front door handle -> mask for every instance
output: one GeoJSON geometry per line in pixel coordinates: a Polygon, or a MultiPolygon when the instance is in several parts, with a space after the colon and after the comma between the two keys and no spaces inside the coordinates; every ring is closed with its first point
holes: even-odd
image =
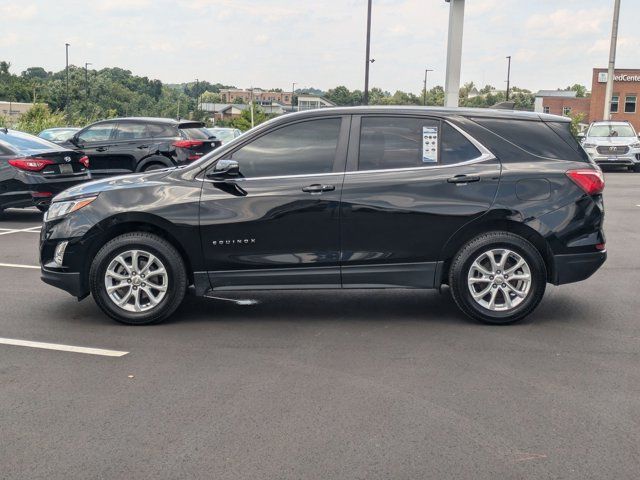
{"type": "Polygon", "coordinates": [[[141,145],[136,148],[140,149],[145,149],[149,148],[149,145],[141,145]]]}
{"type": "Polygon", "coordinates": [[[108,147],[97,147],[96,150],[98,152],[104,152],[108,150],[108,147]]]}
{"type": "Polygon", "coordinates": [[[311,193],[321,193],[327,191],[334,191],[335,189],[335,185],[315,184],[312,185],[306,186],[302,188],[303,193],[304,192],[311,193]]]}
{"type": "Polygon", "coordinates": [[[450,183],[459,184],[463,184],[475,182],[479,182],[480,180],[480,176],[476,175],[457,175],[455,176],[447,179],[447,182],[450,183]]]}

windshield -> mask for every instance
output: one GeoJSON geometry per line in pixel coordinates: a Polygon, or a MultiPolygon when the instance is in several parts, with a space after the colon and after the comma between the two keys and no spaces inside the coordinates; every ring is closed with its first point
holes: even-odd
{"type": "Polygon", "coordinates": [[[589,132],[588,137],[635,137],[636,134],[632,126],[628,125],[619,125],[611,124],[609,125],[596,125],[592,126],[589,132]]]}
{"type": "Polygon", "coordinates": [[[207,130],[219,140],[225,143],[229,142],[235,138],[235,134],[233,129],[221,129],[211,128],[207,130]]]}
{"type": "Polygon", "coordinates": [[[11,145],[19,152],[23,154],[30,154],[50,150],[59,150],[60,147],[43,139],[21,132],[13,131],[9,131],[9,133],[2,136],[2,140],[11,145]]]}
{"type": "Polygon", "coordinates": [[[52,141],[65,141],[71,138],[78,129],[61,129],[59,130],[46,130],[40,133],[39,136],[41,138],[52,141]]]}

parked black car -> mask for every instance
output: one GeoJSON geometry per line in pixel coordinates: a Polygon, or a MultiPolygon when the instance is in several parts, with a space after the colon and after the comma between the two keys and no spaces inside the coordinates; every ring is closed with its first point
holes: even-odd
{"type": "Polygon", "coordinates": [[[498,110],[358,107],[301,112],[270,120],[188,167],[73,187],[55,199],[42,230],[40,259],[43,280],[81,298],[90,294],[107,314],[123,323],[142,324],[164,320],[176,310],[190,284],[199,296],[213,290],[352,288],[437,288],[448,283],[455,302],[467,315],[489,323],[511,323],[531,313],[542,299],[547,282],[558,285],[587,279],[606,259],[603,225],[603,176],[570,133],[569,119],[556,116],[498,110]]]}
{"type": "Polygon", "coordinates": [[[137,172],[144,172],[182,165],[199,159],[205,154],[220,146],[221,142],[211,135],[201,122],[160,118],[115,118],[94,123],[77,132],[64,146],[81,151],[90,158],[91,172],[96,178],[137,172]]]}
{"type": "Polygon", "coordinates": [[[45,211],[54,195],[69,187],[92,179],[88,170],[89,164],[88,158],[81,153],[66,149],[38,137],[21,132],[2,128],[0,132],[0,213],[7,208],[20,208],[37,206],[40,210],[45,211]]]}

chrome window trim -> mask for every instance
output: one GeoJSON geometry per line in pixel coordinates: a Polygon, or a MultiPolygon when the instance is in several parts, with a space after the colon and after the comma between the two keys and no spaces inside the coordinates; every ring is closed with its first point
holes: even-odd
{"type": "MultiPolygon", "coordinates": [[[[465,131],[456,125],[446,120],[442,120],[463,135],[464,137],[478,149],[481,155],[475,158],[466,161],[448,165],[438,165],[387,169],[365,170],[338,172],[333,172],[309,174],[302,174],[278,176],[270,176],[246,178],[243,177],[235,179],[227,179],[227,181],[243,182],[247,181],[297,178],[318,177],[334,175],[352,175],[374,173],[395,172],[399,172],[421,170],[430,170],[455,167],[479,163],[497,159],[486,147],[465,131]]],[[[208,179],[204,176],[199,176],[195,179],[213,183],[220,182],[219,180],[212,180],[208,179]]]]}

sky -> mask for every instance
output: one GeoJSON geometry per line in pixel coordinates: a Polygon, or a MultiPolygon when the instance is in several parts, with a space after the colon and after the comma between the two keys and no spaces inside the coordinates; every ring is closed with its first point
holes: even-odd
{"type": "MultiPolygon", "coordinates": [[[[117,66],[168,83],[204,80],[243,87],[288,88],[296,81],[296,88],[313,87],[326,89],[342,84],[351,89],[363,89],[367,0],[91,0],[0,0],[0,60],[10,61],[14,74],[34,65],[53,71],[65,68],[65,43],[70,43],[70,63],[79,66],[89,61],[96,68],[117,66]]],[[[505,88],[507,54],[512,56],[511,84],[532,90],[561,88],[577,82],[591,87],[591,68],[607,66],[613,6],[613,0],[466,0],[461,81],[505,88]]],[[[444,84],[449,4],[442,0],[373,0],[372,33],[370,84],[391,92],[398,90],[421,92],[425,68],[435,69],[429,75],[429,86],[444,84]]],[[[617,67],[640,68],[640,29],[636,28],[640,12],[640,0],[622,0],[617,67]]]]}

